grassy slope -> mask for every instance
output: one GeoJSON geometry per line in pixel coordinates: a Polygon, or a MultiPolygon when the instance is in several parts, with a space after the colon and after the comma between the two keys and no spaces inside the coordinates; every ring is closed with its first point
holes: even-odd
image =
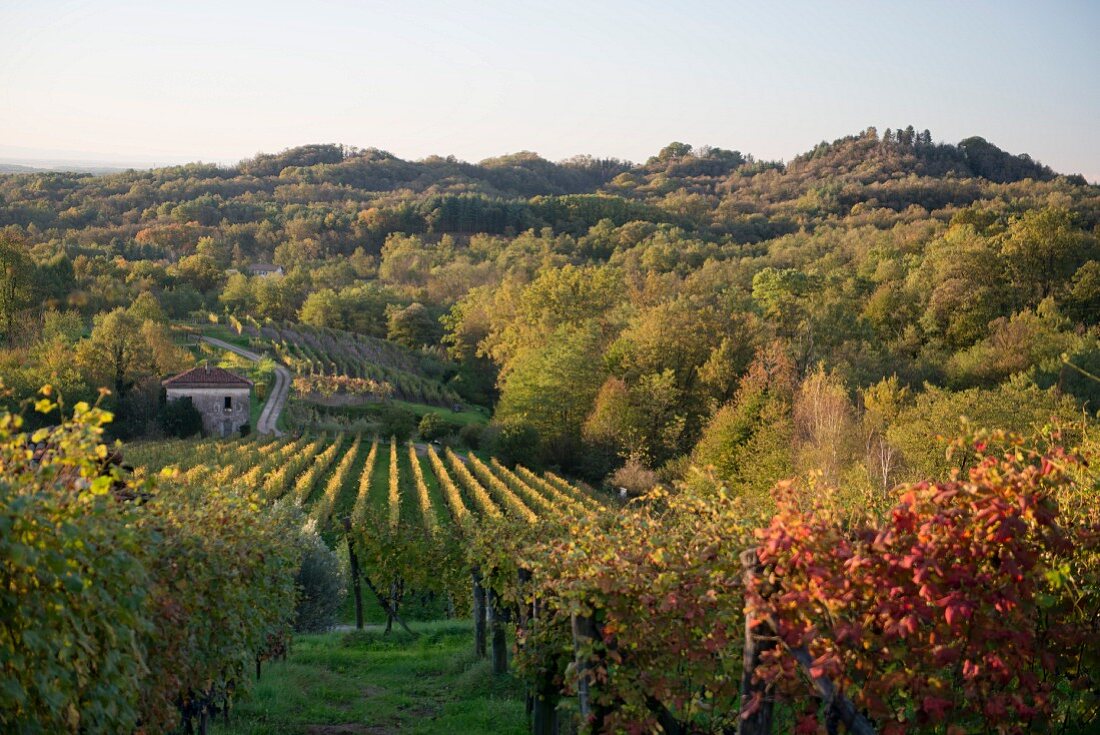
{"type": "Polygon", "coordinates": [[[421,417],[429,412],[439,414],[450,421],[461,424],[486,424],[490,417],[488,409],[478,406],[469,406],[466,410],[455,412],[449,408],[394,399],[391,403],[411,410],[421,417]]]}
{"type": "Polygon", "coordinates": [[[525,733],[526,727],[522,685],[511,676],[493,677],[487,661],[476,661],[472,651],[472,627],[469,620],[412,624],[419,636],[414,640],[396,630],[387,637],[376,631],[297,636],[288,661],[266,663],[262,677],[249,697],[234,710],[228,726],[218,723],[211,732],[227,735],[294,734],[313,735],[406,733],[460,735],[467,733],[525,733]]]}

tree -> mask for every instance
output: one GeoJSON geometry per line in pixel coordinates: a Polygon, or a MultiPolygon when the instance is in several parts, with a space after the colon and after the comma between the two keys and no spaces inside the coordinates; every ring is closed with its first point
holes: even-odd
{"type": "Polygon", "coordinates": [[[1066,313],[1080,323],[1089,324],[1095,324],[1100,321],[1100,260],[1092,260],[1083,264],[1076,272],[1068,288],[1066,299],[1066,313]]]}
{"type": "Polygon", "coordinates": [[[299,312],[299,321],[305,324],[320,328],[344,328],[339,301],[335,292],[331,287],[311,292],[306,298],[299,312]]]}
{"type": "Polygon", "coordinates": [[[760,350],[742,381],[733,400],[720,408],[706,425],[702,435],[692,454],[692,462],[700,467],[712,467],[719,480],[738,493],[759,498],[778,480],[791,474],[793,466],[792,448],[793,430],[791,410],[795,379],[794,367],[778,342],[760,350]]]}
{"type": "Polygon", "coordinates": [[[600,357],[604,338],[595,325],[589,322],[574,326],[560,326],[542,345],[526,347],[509,362],[509,371],[501,378],[501,394],[496,414],[502,421],[515,420],[526,422],[534,427],[541,439],[548,460],[573,466],[578,460],[581,447],[581,429],[605,376],[600,357]]]}
{"type": "Polygon", "coordinates": [[[436,440],[457,432],[459,425],[437,412],[428,412],[423,415],[418,424],[417,432],[421,438],[427,441],[436,440]]]}
{"type": "Polygon", "coordinates": [[[495,422],[490,426],[484,441],[486,448],[502,462],[512,466],[518,463],[531,467],[537,467],[542,464],[540,435],[535,426],[523,420],[509,419],[495,422]]]}
{"type": "Polygon", "coordinates": [[[13,336],[15,320],[18,313],[30,304],[32,280],[34,270],[33,263],[25,251],[24,245],[18,240],[7,235],[0,234],[0,329],[6,341],[10,341],[13,336]]]}
{"type": "Polygon", "coordinates": [[[768,267],[755,274],[752,280],[752,298],[767,318],[776,324],[778,334],[789,339],[798,336],[808,323],[809,313],[807,297],[820,287],[819,279],[796,269],[779,269],[768,267]]]}
{"type": "Polygon", "coordinates": [[[1071,279],[1078,267],[1099,256],[1096,239],[1075,226],[1073,214],[1065,208],[1048,207],[1040,210],[1029,210],[1012,219],[1001,241],[1001,251],[1011,275],[1013,288],[1023,305],[1035,305],[1071,279]]]}
{"type": "Polygon", "coordinates": [[[256,300],[252,283],[248,276],[242,273],[234,273],[228,277],[227,281],[219,296],[219,301],[232,312],[239,314],[248,313],[256,307],[256,300]]]}
{"type": "Polygon", "coordinates": [[[125,309],[118,308],[113,311],[99,314],[95,317],[90,337],[80,342],[77,349],[77,361],[91,378],[100,385],[110,384],[118,400],[124,398],[140,378],[163,374],[179,368],[188,358],[185,352],[174,345],[163,326],[151,321],[141,322],[125,309]]]}
{"type": "Polygon", "coordinates": [[[680,403],[680,393],[672,369],[644,375],[629,385],[620,378],[608,378],[596,396],[594,408],[585,423],[583,431],[586,439],[613,447],[620,456],[632,456],[656,466],[676,455],[686,423],[683,415],[677,413],[680,403]]]}
{"type": "Polygon", "coordinates": [[[685,157],[692,153],[693,147],[689,144],[678,142],[672,142],[660,150],[655,158],[649,160],[652,162],[657,162],[664,163],[685,157]]]}
{"type": "Polygon", "coordinates": [[[387,335],[388,339],[411,348],[416,348],[436,343],[441,335],[441,326],[424,305],[415,302],[404,308],[393,308],[389,309],[387,335]]]}
{"type": "Polygon", "coordinates": [[[143,291],[134,300],[127,312],[140,322],[151,321],[159,323],[166,323],[167,319],[156,297],[150,291],[143,291]]]}
{"type": "Polygon", "coordinates": [[[179,276],[184,282],[190,284],[198,291],[205,294],[213,290],[223,282],[225,278],[224,270],[209,256],[196,254],[184,257],[178,262],[176,269],[179,276]]]}
{"type": "Polygon", "coordinates": [[[259,316],[275,320],[289,320],[294,318],[298,310],[298,300],[300,296],[298,284],[288,276],[282,277],[273,275],[266,277],[255,279],[253,285],[256,302],[256,311],[259,316]]]}
{"type": "Polygon", "coordinates": [[[802,380],[794,396],[792,415],[797,463],[802,471],[820,470],[825,481],[832,485],[838,484],[845,469],[853,463],[858,447],[858,435],[855,422],[855,413],[842,380],[835,374],[828,373],[820,365],[802,380]]]}
{"type": "Polygon", "coordinates": [[[949,228],[944,237],[930,244],[920,267],[914,270],[909,277],[910,288],[926,295],[926,306],[918,322],[929,335],[942,339],[951,347],[967,346],[985,335],[988,323],[1009,311],[1012,291],[1009,285],[1004,262],[994,241],[982,236],[972,225],[957,225],[949,228]]]}

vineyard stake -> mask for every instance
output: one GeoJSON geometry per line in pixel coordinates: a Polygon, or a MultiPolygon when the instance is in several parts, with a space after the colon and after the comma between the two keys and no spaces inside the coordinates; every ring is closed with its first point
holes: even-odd
{"type": "MultiPolygon", "coordinates": [[[[855,705],[842,693],[838,691],[830,679],[824,676],[814,676],[811,672],[813,658],[805,646],[788,649],[790,653],[813,684],[814,688],[823,701],[829,723],[829,732],[835,732],[835,722],[843,723],[848,733],[855,735],[877,735],[877,731],[872,723],[856,709],[855,705]]],[[[756,655],[752,661],[752,668],[759,664],[759,652],[775,647],[779,627],[776,620],[770,615],[761,615],[756,622],[769,633],[768,639],[758,640],[758,635],[752,635],[750,624],[750,613],[746,613],[746,641],[742,687],[742,703],[746,696],[746,678],[752,680],[752,673],[749,669],[750,661],[750,645],[754,646],[756,655]]],[[[755,548],[741,553],[746,591],[753,589],[756,577],[762,570],[755,548]]],[[[738,735],[765,735],[770,732],[772,705],[765,695],[761,710],[767,709],[767,729],[741,729],[746,722],[753,719],[760,711],[739,723],[738,735]]],[[[756,682],[755,687],[762,686],[756,682]]]]}
{"type": "Polygon", "coordinates": [[[474,568],[472,572],[473,588],[473,613],[475,633],[475,653],[478,658],[484,658],[486,654],[486,597],[485,590],[481,583],[482,579],[479,569],[474,568]]]}
{"type": "Polygon", "coordinates": [[[491,590],[490,595],[489,613],[491,621],[492,637],[492,665],[493,673],[499,675],[507,673],[508,669],[508,660],[506,632],[510,616],[496,592],[491,590]]]}
{"type": "Polygon", "coordinates": [[[599,732],[603,725],[604,712],[602,708],[593,707],[591,685],[593,674],[592,652],[586,650],[601,638],[600,630],[591,616],[581,616],[574,614],[571,618],[571,624],[575,658],[578,674],[578,683],[577,688],[579,712],[583,721],[589,724],[594,732],[599,732]]]}

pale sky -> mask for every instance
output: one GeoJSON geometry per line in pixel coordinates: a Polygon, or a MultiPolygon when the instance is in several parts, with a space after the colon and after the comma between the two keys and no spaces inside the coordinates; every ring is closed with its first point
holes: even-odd
{"type": "Polygon", "coordinates": [[[227,162],[300,144],[323,142],[383,148],[407,159],[449,153],[470,161],[530,149],[554,161],[579,153],[643,160],[672,140],[736,149],[767,159],[788,159],[820,142],[873,126],[929,128],[940,142],[979,134],[1012,153],[1026,152],[1059,171],[1100,178],[1100,2],[713,2],[487,0],[482,2],[390,2],[183,0],[0,0],[0,157],[92,159],[142,165],[198,160],[227,162]]]}

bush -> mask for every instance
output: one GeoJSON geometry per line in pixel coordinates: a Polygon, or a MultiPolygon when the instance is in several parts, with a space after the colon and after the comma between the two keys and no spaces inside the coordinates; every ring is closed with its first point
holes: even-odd
{"type": "Polygon", "coordinates": [[[315,531],[305,531],[303,535],[303,556],[296,580],[300,591],[294,626],[297,632],[322,632],[330,629],[336,624],[338,612],[344,600],[347,590],[346,574],[335,552],[329,548],[315,531]]]}
{"type": "Polygon", "coordinates": [[[458,429],[459,425],[449,420],[443,415],[436,413],[426,413],[420,420],[418,428],[418,433],[424,440],[429,441],[442,438],[448,435],[455,433],[458,429]]]}
{"type": "Polygon", "coordinates": [[[392,404],[383,404],[378,412],[380,425],[378,433],[383,436],[392,436],[400,440],[406,440],[413,434],[417,426],[417,417],[414,411],[392,404]]]}
{"type": "Polygon", "coordinates": [[[481,424],[471,423],[462,426],[458,433],[459,440],[467,447],[472,450],[476,450],[480,448],[485,434],[485,429],[481,424]]]}
{"type": "Polygon", "coordinates": [[[527,422],[512,420],[493,424],[487,433],[485,448],[502,462],[509,466],[520,463],[530,467],[542,466],[539,448],[540,441],[537,429],[527,422]]]}
{"type": "Polygon", "coordinates": [[[625,464],[613,473],[608,479],[609,484],[617,491],[624,489],[631,496],[638,496],[646,494],[657,485],[658,481],[657,473],[646,467],[635,457],[630,457],[625,464]]]}
{"type": "Polygon", "coordinates": [[[158,416],[158,422],[165,435],[171,437],[186,438],[202,432],[202,415],[193,405],[191,398],[183,397],[174,400],[168,401],[163,405],[158,416]]]}

